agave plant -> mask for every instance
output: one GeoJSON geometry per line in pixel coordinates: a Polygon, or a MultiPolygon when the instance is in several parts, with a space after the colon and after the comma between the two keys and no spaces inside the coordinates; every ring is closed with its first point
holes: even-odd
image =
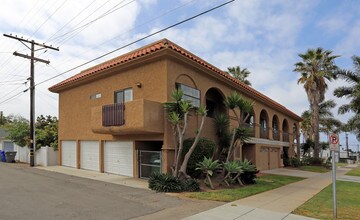
{"type": "MultiPolygon", "coordinates": [[[[217,169],[221,167],[221,163],[220,165],[218,160],[215,160],[215,162],[212,158],[208,158],[204,157],[204,160],[201,162],[197,163],[197,167],[196,170],[200,170],[204,173],[206,174],[206,178],[209,184],[211,189],[214,189],[211,179],[211,177],[216,169],[217,169]]],[[[204,178],[204,182],[205,184],[205,180],[204,178]]]]}
{"type": "Polygon", "coordinates": [[[236,180],[241,184],[239,185],[243,185],[242,182],[239,177],[243,172],[243,170],[239,163],[239,161],[228,161],[223,164],[223,167],[226,172],[226,174],[223,180],[227,185],[227,186],[231,186],[230,185],[229,183],[233,183],[237,181],[236,180]]]}

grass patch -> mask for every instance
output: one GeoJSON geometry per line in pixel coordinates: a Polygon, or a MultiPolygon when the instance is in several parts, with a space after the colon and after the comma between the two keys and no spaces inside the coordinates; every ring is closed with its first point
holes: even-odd
{"type": "MultiPolygon", "coordinates": [[[[337,181],[337,214],[338,219],[344,219],[355,220],[359,219],[360,213],[360,184],[358,183],[341,181],[337,181]]],[[[314,218],[323,219],[333,219],[332,198],[332,184],[331,184],[311,199],[298,208],[293,212],[294,214],[306,216],[314,218]]]]}
{"type": "Polygon", "coordinates": [[[323,173],[328,172],[331,170],[326,168],[327,167],[319,166],[302,166],[298,168],[300,169],[300,170],[312,172],[323,173]]]}
{"type": "Polygon", "coordinates": [[[347,163],[336,163],[336,166],[339,167],[347,166],[349,164],[347,163]]]}
{"type": "Polygon", "coordinates": [[[257,183],[253,185],[249,185],[242,187],[231,189],[224,189],[205,192],[201,192],[187,193],[183,194],[187,197],[203,200],[209,200],[227,202],[233,201],[250,196],[263,192],[276,188],[298,181],[302,180],[305,178],[285,176],[276,175],[272,175],[268,174],[270,175],[265,175],[257,178],[257,183]]]}
{"type": "Polygon", "coordinates": [[[347,172],[345,175],[356,176],[360,176],[360,166],[357,167],[347,172]]]}

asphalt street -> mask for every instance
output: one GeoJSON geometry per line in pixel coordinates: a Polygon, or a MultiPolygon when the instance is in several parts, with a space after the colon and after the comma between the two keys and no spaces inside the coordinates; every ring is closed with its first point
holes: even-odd
{"type": "Polygon", "coordinates": [[[144,189],[140,189],[124,186],[57,173],[31,168],[26,164],[14,164],[0,163],[0,219],[87,219],[130,219],[134,218],[141,219],[180,219],[191,215],[221,205],[218,203],[197,201],[186,199],[181,199],[175,196],[170,196],[144,189]]]}

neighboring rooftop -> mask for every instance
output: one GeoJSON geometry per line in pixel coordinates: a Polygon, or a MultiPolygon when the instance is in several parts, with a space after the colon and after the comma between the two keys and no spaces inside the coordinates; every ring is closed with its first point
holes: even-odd
{"type": "Polygon", "coordinates": [[[61,82],[54,85],[49,88],[50,91],[55,92],[61,91],[61,89],[68,86],[97,75],[108,69],[113,68],[122,64],[130,61],[161,50],[170,49],[194,61],[215,73],[220,75],[236,84],[242,88],[242,89],[260,99],[266,103],[276,107],[284,111],[291,116],[298,120],[302,120],[300,116],[299,116],[282,105],[278,103],[261,93],[251,87],[232,77],[228,74],[193,54],[176,44],[172,42],[167,39],[163,39],[150,44],[110,60],[95,66],[87,69],[61,82]]]}

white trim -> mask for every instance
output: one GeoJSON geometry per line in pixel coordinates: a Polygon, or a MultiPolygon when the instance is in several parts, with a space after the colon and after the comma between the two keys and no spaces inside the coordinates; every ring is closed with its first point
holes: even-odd
{"type": "Polygon", "coordinates": [[[274,145],[281,146],[290,147],[290,142],[284,142],[271,140],[267,139],[257,138],[251,137],[253,138],[249,138],[251,139],[245,143],[259,144],[274,145]]]}

